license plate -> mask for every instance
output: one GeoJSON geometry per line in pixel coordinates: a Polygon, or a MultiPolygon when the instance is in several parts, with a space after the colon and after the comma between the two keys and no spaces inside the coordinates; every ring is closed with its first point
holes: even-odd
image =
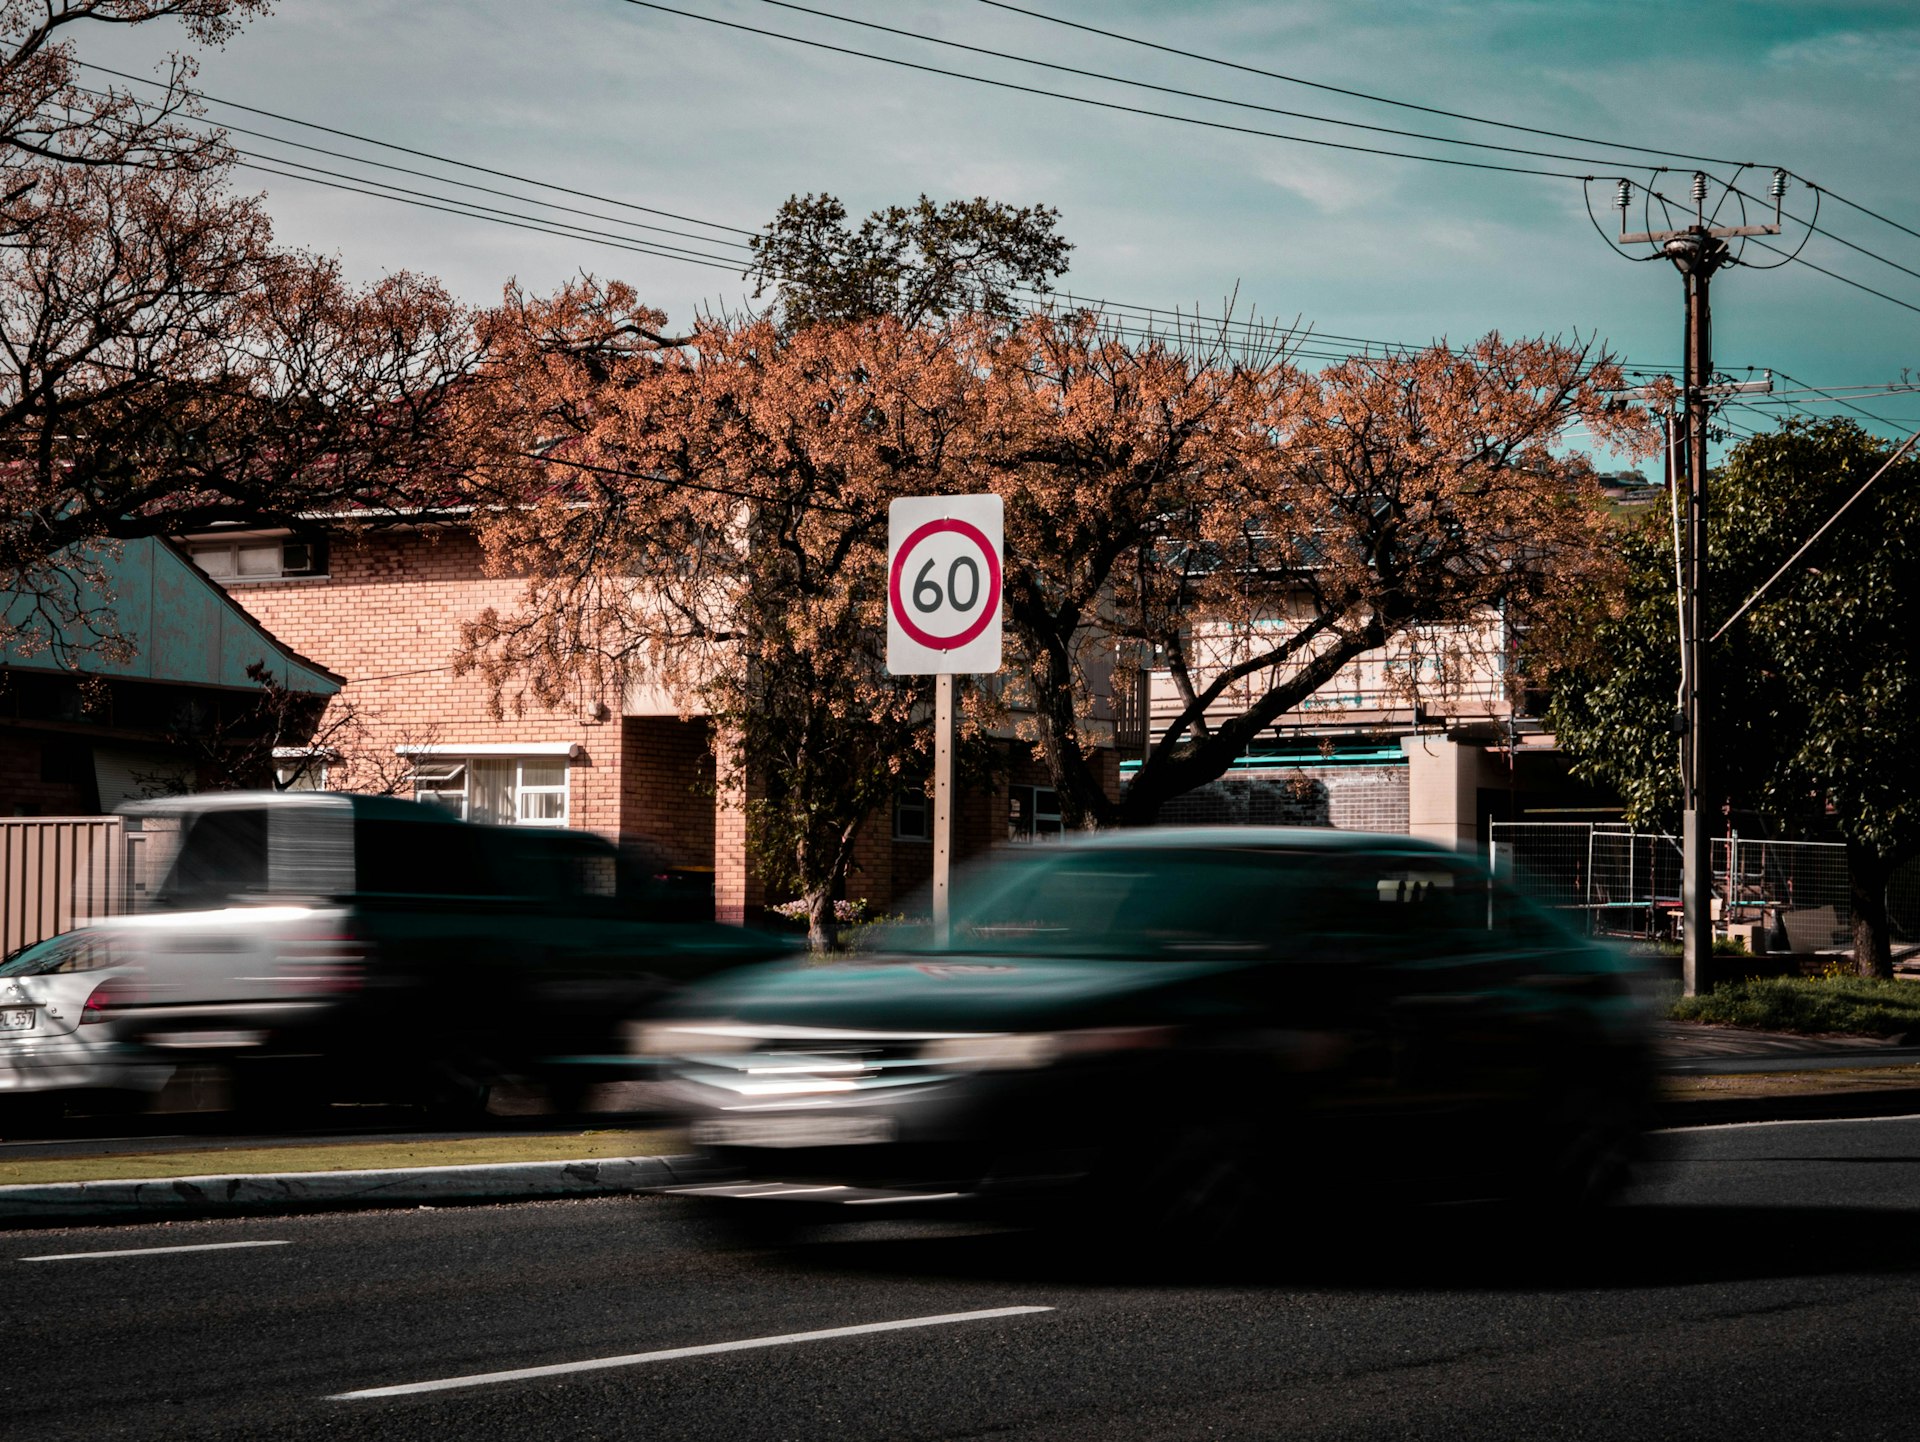
{"type": "Polygon", "coordinates": [[[18,1031],[32,1029],[36,1023],[36,1011],[30,1008],[0,1010],[0,1031],[18,1031]]]}
{"type": "Polygon", "coordinates": [[[707,1119],[692,1126],[692,1141],[701,1146],[790,1148],[881,1144],[893,1141],[897,1130],[892,1118],[870,1117],[785,1116],[777,1117],[707,1119]]]}

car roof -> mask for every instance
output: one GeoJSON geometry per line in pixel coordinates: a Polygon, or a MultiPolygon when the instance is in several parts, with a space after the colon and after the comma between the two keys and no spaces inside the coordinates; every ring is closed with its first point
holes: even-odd
{"type": "Polygon", "coordinates": [[[266,808],[280,810],[307,808],[347,809],[357,818],[455,824],[464,824],[441,807],[399,798],[336,792],[291,791],[287,792],[261,790],[200,793],[131,803],[120,808],[120,814],[132,817],[174,817],[211,811],[266,808]]]}

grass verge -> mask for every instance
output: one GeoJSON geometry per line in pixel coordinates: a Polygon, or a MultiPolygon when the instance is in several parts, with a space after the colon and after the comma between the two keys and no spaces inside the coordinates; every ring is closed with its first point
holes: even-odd
{"type": "Polygon", "coordinates": [[[591,1159],[668,1154],[684,1150],[684,1136],[669,1130],[591,1131],[575,1135],[512,1138],[458,1138],[441,1141],[381,1142],[220,1150],[196,1150],[87,1157],[45,1158],[0,1162],[0,1185],[265,1173],[322,1172],[389,1168],[591,1159]]]}
{"type": "Polygon", "coordinates": [[[1712,1023],[1759,1030],[1807,1033],[1846,1033],[1877,1036],[1895,1036],[1920,1029],[1920,986],[1908,981],[1843,977],[1754,978],[1721,984],[1705,995],[1677,999],[1669,1013],[1674,1020],[1712,1023]]]}
{"type": "Polygon", "coordinates": [[[1782,1098],[1920,1089],[1920,1066],[1817,1071],[1665,1076],[1659,1080],[1659,1093],[1663,1101],[1679,1102],[1782,1098]]]}

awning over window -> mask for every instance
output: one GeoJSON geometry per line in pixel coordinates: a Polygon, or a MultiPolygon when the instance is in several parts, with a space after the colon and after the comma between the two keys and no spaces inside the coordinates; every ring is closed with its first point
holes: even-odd
{"type": "Polygon", "coordinates": [[[573,761],[586,760],[586,749],[578,742],[531,742],[521,743],[399,745],[394,748],[396,755],[412,758],[522,757],[558,757],[573,761]]]}

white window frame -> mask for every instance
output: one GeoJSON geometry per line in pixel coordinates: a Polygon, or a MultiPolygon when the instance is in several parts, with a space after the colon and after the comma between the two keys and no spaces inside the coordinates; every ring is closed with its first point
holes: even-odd
{"type": "Polygon", "coordinates": [[[570,825],[571,761],[577,759],[578,746],[562,744],[519,747],[478,745],[466,748],[435,746],[397,747],[396,752],[412,761],[415,800],[442,806],[462,820],[470,819],[474,762],[509,763],[513,769],[508,788],[513,813],[511,818],[498,824],[565,829],[570,825]],[[550,784],[528,783],[524,777],[528,764],[551,766],[557,759],[562,765],[561,781],[550,784]],[[528,819],[526,801],[533,797],[558,798],[557,815],[528,819]],[[458,791],[450,786],[436,788],[422,796],[419,783],[441,772],[440,780],[452,781],[457,770],[458,791]]]}
{"type": "Polygon", "coordinates": [[[295,536],[250,536],[183,542],[190,560],[208,576],[223,585],[295,579],[324,579],[328,576],[325,562],[300,570],[288,570],[285,554],[290,546],[306,547],[311,562],[315,551],[323,551],[323,543],[295,536]],[[274,561],[271,569],[242,572],[239,559],[241,551],[265,552],[273,551],[274,561]]]}
{"type": "Polygon", "coordinates": [[[329,791],[329,773],[331,764],[339,759],[338,753],[329,747],[276,747],[273,751],[276,789],[285,789],[285,773],[302,774],[309,784],[292,789],[307,791],[329,791]]]}

